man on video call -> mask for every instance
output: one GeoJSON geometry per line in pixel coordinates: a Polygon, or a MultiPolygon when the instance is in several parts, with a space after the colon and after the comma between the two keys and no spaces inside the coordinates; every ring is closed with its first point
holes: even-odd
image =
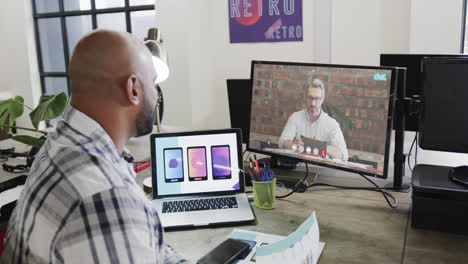
{"type": "Polygon", "coordinates": [[[342,132],[339,123],[322,110],[322,105],[325,100],[325,90],[323,82],[319,79],[315,78],[311,82],[307,84],[307,89],[305,97],[307,108],[296,112],[290,116],[286,125],[284,128],[279,140],[279,148],[292,149],[298,151],[304,146],[301,136],[310,138],[321,141],[326,142],[327,146],[326,152],[329,157],[344,160],[348,160],[348,153],[345,140],[342,132]]]}

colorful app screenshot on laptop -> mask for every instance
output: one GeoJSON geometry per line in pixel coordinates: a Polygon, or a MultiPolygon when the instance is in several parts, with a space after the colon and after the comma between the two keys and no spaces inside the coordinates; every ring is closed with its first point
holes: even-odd
{"type": "Polygon", "coordinates": [[[186,194],[206,192],[239,190],[240,186],[238,160],[237,139],[235,133],[227,133],[225,134],[217,134],[197,135],[166,137],[155,138],[156,176],[156,182],[158,195],[186,194]]]}

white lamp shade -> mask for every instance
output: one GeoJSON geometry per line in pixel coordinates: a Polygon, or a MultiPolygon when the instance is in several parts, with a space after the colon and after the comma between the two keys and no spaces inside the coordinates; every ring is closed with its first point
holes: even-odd
{"type": "Polygon", "coordinates": [[[169,76],[169,69],[166,63],[164,62],[159,58],[155,56],[152,56],[153,64],[155,68],[157,74],[157,78],[156,79],[155,84],[158,84],[166,80],[169,76]]]}
{"type": "Polygon", "coordinates": [[[159,29],[155,28],[151,28],[148,32],[148,36],[145,40],[145,44],[150,51],[152,55],[153,63],[157,74],[157,78],[155,82],[157,84],[162,82],[166,80],[169,76],[169,69],[167,59],[167,55],[162,43],[162,39],[161,38],[159,29]]]}

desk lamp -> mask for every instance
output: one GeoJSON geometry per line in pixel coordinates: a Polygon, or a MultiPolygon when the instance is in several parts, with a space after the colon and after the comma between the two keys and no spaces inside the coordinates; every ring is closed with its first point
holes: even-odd
{"type": "MultiPolygon", "coordinates": [[[[159,28],[149,28],[147,36],[145,39],[145,44],[151,52],[154,66],[157,73],[157,77],[155,83],[155,88],[158,89],[157,85],[164,81],[168,78],[169,74],[169,69],[167,61],[167,55],[165,50],[162,44],[163,40],[161,38],[161,34],[159,28]]],[[[162,100],[162,93],[158,90],[158,101],[156,105],[156,118],[157,132],[160,132],[160,122],[159,107],[162,100]]]]}

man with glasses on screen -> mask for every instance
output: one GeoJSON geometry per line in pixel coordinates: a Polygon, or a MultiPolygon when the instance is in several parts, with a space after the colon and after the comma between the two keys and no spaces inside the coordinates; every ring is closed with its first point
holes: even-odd
{"type": "Polygon", "coordinates": [[[124,159],[125,146],[130,138],[151,133],[155,120],[155,108],[158,98],[154,84],[158,74],[153,65],[151,54],[144,44],[130,34],[98,29],[83,37],[76,46],[69,67],[72,99],[55,131],[48,134],[48,138],[37,155],[9,223],[1,263],[186,263],[180,255],[165,243],[162,226],[157,213],[136,180],[132,165],[124,159]]]}
{"type": "Polygon", "coordinates": [[[319,79],[315,78],[311,82],[307,84],[307,88],[305,97],[307,108],[294,113],[290,116],[284,128],[279,140],[279,148],[291,149],[297,152],[304,152],[304,143],[301,137],[305,137],[325,142],[327,145],[326,153],[329,157],[347,161],[348,157],[348,152],[342,131],[338,122],[322,110],[322,105],[325,100],[325,90],[323,82],[319,79]]]}

